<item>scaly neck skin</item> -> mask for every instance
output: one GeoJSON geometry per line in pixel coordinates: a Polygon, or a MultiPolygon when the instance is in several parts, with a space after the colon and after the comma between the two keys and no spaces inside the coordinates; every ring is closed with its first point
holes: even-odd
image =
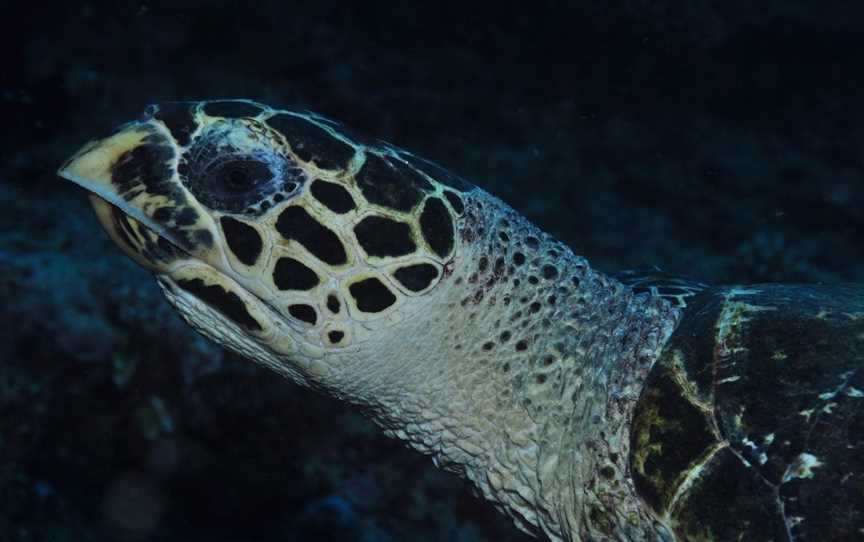
{"type": "Polygon", "coordinates": [[[601,539],[613,533],[638,539],[657,537],[652,519],[639,505],[627,473],[629,419],[647,372],[676,324],[678,312],[660,299],[637,296],[619,282],[590,269],[585,260],[543,233],[497,199],[478,190],[459,225],[460,242],[452,273],[435,291],[428,307],[371,340],[362,359],[340,359],[344,366],[329,389],[342,398],[364,406],[387,433],[405,440],[413,447],[432,456],[435,464],[470,479],[482,494],[529,532],[544,531],[551,540],[601,539]]]}

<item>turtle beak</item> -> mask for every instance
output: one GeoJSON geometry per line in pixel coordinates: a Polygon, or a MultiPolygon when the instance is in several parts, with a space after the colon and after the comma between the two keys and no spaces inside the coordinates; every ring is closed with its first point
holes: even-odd
{"type": "Polygon", "coordinates": [[[210,215],[185,188],[177,171],[178,146],[162,125],[150,120],[126,124],[109,137],[86,144],[58,169],[58,175],[81,186],[90,192],[90,200],[98,219],[113,241],[137,263],[154,273],[172,303],[185,299],[181,313],[206,335],[214,321],[210,316],[200,318],[203,309],[191,309],[188,300],[194,298],[254,336],[268,342],[268,348],[287,355],[298,351],[289,333],[274,334],[284,325],[278,312],[232,277],[227,259],[221,248],[219,231],[210,215]]]}
{"type": "Polygon", "coordinates": [[[164,271],[173,261],[191,256],[206,261],[220,258],[214,245],[215,225],[181,183],[176,171],[177,155],[176,146],[172,139],[151,122],[134,122],[123,126],[111,136],[87,143],[58,169],[58,175],[81,186],[90,192],[90,199],[99,220],[114,242],[138,263],[154,272],[164,271]]]}

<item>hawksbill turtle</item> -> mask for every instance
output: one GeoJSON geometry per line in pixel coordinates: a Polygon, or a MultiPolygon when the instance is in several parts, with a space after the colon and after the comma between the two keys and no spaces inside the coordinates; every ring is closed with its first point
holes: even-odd
{"type": "Polygon", "coordinates": [[[199,333],[297,382],[362,407],[386,433],[431,456],[437,466],[461,475],[523,530],[555,540],[864,540],[864,285],[763,285],[714,287],[657,273],[607,276],[497,198],[434,163],[381,140],[361,136],[341,124],[314,113],[279,110],[248,100],[158,103],[108,137],[88,143],[59,169],[59,175],[88,189],[98,219],[118,247],[153,274],[167,299],[199,333]]]}

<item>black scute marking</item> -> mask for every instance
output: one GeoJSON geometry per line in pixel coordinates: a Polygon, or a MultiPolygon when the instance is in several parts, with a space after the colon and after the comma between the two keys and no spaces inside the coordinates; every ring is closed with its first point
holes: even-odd
{"type": "Polygon", "coordinates": [[[177,209],[176,213],[172,217],[176,225],[183,226],[190,226],[195,224],[198,220],[198,213],[193,207],[186,206],[177,209]]]}
{"type": "Polygon", "coordinates": [[[381,281],[376,278],[368,278],[350,285],[349,290],[351,294],[355,299],[359,310],[369,313],[381,312],[395,303],[396,297],[381,281]]]}
{"type": "Polygon", "coordinates": [[[365,218],[355,226],[354,231],[359,243],[370,256],[382,257],[407,255],[415,251],[416,246],[411,237],[411,230],[408,224],[383,217],[370,216],[365,218]]]}
{"type": "Polygon", "coordinates": [[[269,125],[283,134],[294,153],[302,160],[315,163],[318,167],[325,169],[345,169],[356,152],[353,147],[331,135],[327,130],[305,119],[285,113],[280,113],[266,120],[269,125]]]}
{"type": "Polygon", "coordinates": [[[409,211],[419,203],[424,192],[433,190],[431,184],[413,169],[405,164],[397,160],[387,160],[374,153],[367,152],[365,162],[356,177],[357,183],[366,199],[371,203],[400,211],[409,211]]]}
{"type": "Polygon", "coordinates": [[[333,314],[338,314],[340,310],[340,303],[335,295],[332,294],[327,297],[327,307],[333,314]]]}
{"type": "Polygon", "coordinates": [[[212,237],[206,230],[196,229],[178,229],[177,226],[189,226],[197,220],[197,214],[187,204],[187,198],[173,177],[173,169],[170,164],[174,156],[174,149],[167,141],[166,137],[157,133],[150,133],[138,146],[123,153],[111,167],[111,177],[118,194],[127,201],[145,193],[151,196],[163,196],[168,200],[152,211],[151,218],[172,229],[176,234],[176,240],[182,249],[191,252],[212,247],[212,237]]]}
{"type": "Polygon", "coordinates": [[[295,240],[301,244],[312,254],[323,262],[333,265],[340,265],[347,262],[347,255],[341,242],[334,232],[322,225],[303,208],[299,206],[291,206],[282,211],[277,220],[276,229],[285,239],[295,240]]]}
{"type": "Polygon", "coordinates": [[[443,258],[447,256],[453,248],[454,240],[454,230],[451,216],[443,202],[437,198],[430,198],[426,203],[420,218],[421,231],[424,237],[434,252],[443,258]]]}
{"type": "Polygon", "coordinates": [[[158,110],[154,117],[162,121],[177,143],[182,146],[186,146],[190,142],[191,136],[197,127],[196,121],[192,112],[193,102],[159,103],[158,110]]]}
{"type": "Polygon", "coordinates": [[[277,288],[281,290],[308,290],[315,287],[319,282],[319,277],[314,271],[302,263],[290,257],[281,257],[276,263],[274,267],[273,280],[277,288]]]}
{"type": "Polygon", "coordinates": [[[212,234],[208,231],[203,229],[199,229],[194,231],[194,235],[192,236],[194,240],[194,244],[201,245],[207,247],[212,246],[213,242],[213,238],[212,234]]]}
{"type": "Polygon", "coordinates": [[[337,330],[333,330],[328,333],[328,337],[331,343],[336,344],[342,341],[344,337],[344,332],[337,330]]]}
{"type": "Polygon", "coordinates": [[[464,211],[464,204],[462,200],[459,196],[452,192],[448,191],[444,191],[444,195],[457,215],[462,215],[464,211]]]}
{"type": "Polygon", "coordinates": [[[709,447],[717,442],[711,431],[708,416],[689,401],[675,379],[675,375],[667,366],[658,364],[650,375],[641,399],[636,408],[631,436],[633,440],[632,450],[640,450],[640,439],[656,446],[656,453],[650,453],[639,459],[631,457],[636,466],[633,470],[633,476],[636,487],[643,499],[655,510],[662,514],[666,513],[677,488],[678,476],[690,468],[709,447]]]}
{"type": "Polygon", "coordinates": [[[203,109],[205,114],[212,117],[237,118],[248,117],[254,117],[258,115],[262,112],[261,108],[245,101],[238,101],[227,100],[223,101],[214,101],[205,103],[203,109]]]}
{"type": "MultiPolygon", "coordinates": [[[[702,474],[684,494],[672,514],[680,540],[713,540],[784,541],[789,540],[783,519],[783,513],[774,488],[759,476],[754,476],[752,468],[746,465],[727,447],[716,453],[703,469],[702,474]]],[[[817,536],[811,540],[841,540],[830,535],[825,537],[817,536]]]]}
{"type": "Polygon", "coordinates": [[[262,328],[258,321],[253,318],[246,309],[246,305],[236,293],[229,291],[218,285],[206,285],[201,278],[189,280],[182,279],[177,281],[178,286],[214,308],[233,321],[247,329],[259,332],[262,328]]]}
{"type": "Polygon", "coordinates": [[[473,187],[469,182],[447,170],[435,163],[403,151],[399,155],[410,164],[436,181],[455,190],[462,192],[467,192],[473,187]]]}
{"type": "Polygon", "coordinates": [[[356,207],[355,203],[349,192],[341,185],[316,179],[311,186],[311,193],[316,199],[332,211],[338,214],[344,214],[352,210],[356,207]]]}
{"type": "Polygon", "coordinates": [[[315,310],[312,306],[305,304],[293,304],[288,307],[289,314],[295,318],[313,325],[317,322],[317,315],[315,310]]]}
{"type": "Polygon", "coordinates": [[[222,216],[220,221],[229,249],[233,252],[240,262],[249,266],[254,265],[262,250],[263,244],[261,237],[255,228],[245,223],[228,216],[222,216]]]}
{"type": "Polygon", "coordinates": [[[142,187],[149,194],[166,196],[172,201],[179,203],[184,201],[182,193],[172,179],[173,172],[170,163],[174,156],[174,149],[166,140],[164,136],[155,133],[146,137],[141,144],[130,150],[123,153],[111,167],[112,182],[115,186],[119,195],[127,201],[139,193],[142,187]]]}
{"type": "Polygon", "coordinates": [[[409,290],[416,292],[426,289],[438,275],[438,272],[434,265],[424,263],[404,267],[397,269],[394,273],[394,277],[409,290]]]}

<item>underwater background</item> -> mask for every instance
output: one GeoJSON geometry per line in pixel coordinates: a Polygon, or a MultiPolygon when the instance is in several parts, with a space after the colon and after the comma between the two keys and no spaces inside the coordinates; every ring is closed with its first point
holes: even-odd
{"type": "Polygon", "coordinates": [[[244,2],[243,1],[23,3],[5,11],[4,60],[0,69],[0,150],[0,542],[16,541],[506,541],[529,540],[460,481],[433,468],[431,461],[386,438],[358,413],[221,350],[192,332],[168,306],[151,278],[113,246],[96,221],[83,190],[54,176],[56,168],[87,140],[106,135],[156,101],[245,97],[283,108],[311,109],[439,162],[503,199],[604,271],[654,267],[713,283],[864,281],[864,4],[852,2],[661,0],[554,1],[440,4],[432,2],[244,2]]]}

